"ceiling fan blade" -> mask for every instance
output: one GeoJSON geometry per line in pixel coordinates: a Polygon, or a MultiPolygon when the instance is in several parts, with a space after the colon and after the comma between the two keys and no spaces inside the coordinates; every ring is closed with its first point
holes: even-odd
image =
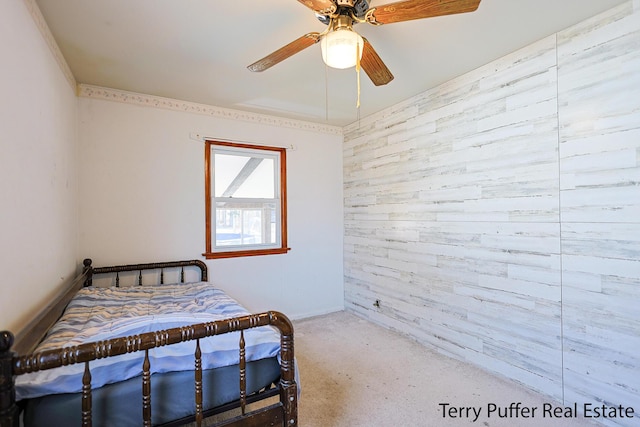
{"type": "Polygon", "coordinates": [[[373,83],[377,86],[384,85],[392,81],[394,77],[373,48],[366,38],[364,38],[364,45],[360,64],[373,83]]]}
{"type": "Polygon", "coordinates": [[[320,33],[315,32],[313,33],[308,33],[257,61],[247,67],[250,71],[257,72],[263,71],[273,66],[295,54],[316,43],[320,40],[320,33]]]}
{"type": "Polygon", "coordinates": [[[373,8],[367,13],[366,20],[371,23],[376,24],[386,24],[439,16],[470,12],[474,11],[479,7],[480,0],[407,0],[380,6],[373,8]]]}
{"type": "Polygon", "coordinates": [[[335,5],[334,1],[330,0],[297,0],[302,4],[317,13],[323,15],[328,15],[333,14],[337,10],[337,6],[335,5]]]}

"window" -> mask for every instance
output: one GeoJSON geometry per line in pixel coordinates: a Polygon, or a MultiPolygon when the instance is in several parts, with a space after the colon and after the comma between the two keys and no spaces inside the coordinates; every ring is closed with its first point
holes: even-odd
{"type": "Polygon", "coordinates": [[[204,254],[207,259],[259,255],[287,253],[286,203],[286,152],[284,148],[260,146],[206,140],[205,147],[206,249],[204,254]]]}

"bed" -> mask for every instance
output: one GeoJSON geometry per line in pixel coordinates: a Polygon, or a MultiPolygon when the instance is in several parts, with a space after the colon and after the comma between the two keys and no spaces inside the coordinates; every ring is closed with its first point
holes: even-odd
{"type": "Polygon", "coordinates": [[[298,385],[296,381],[292,324],[284,314],[274,311],[252,314],[208,281],[207,265],[199,260],[124,265],[94,268],[90,259],[85,259],[81,272],[64,292],[17,335],[7,331],[0,332],[0,427],[73,425],[94,426],[176,426],[191,423],[210,426],[297,426],[298,385]],[[184,279],[194,275],[194,269],[198,275],[194,280],[184,279]]]}

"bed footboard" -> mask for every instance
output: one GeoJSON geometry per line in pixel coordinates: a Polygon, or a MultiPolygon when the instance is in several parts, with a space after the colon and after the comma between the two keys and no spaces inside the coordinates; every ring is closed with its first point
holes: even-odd
{"type": "Polygon", "coordinates": [[[15,403],[15,394],[13,373],[12,369],[14,353],[10,351],[14,341],[13,335],[7,331],[2,331],[0,334],[0,427],[17,427],[19,424],[19,414],[17,405],[15,403]]]}
{"type": "MultiPolygon", "coordinates": [[[[23,374],[78,363],[85,363],[85,374],[83,378],[82,409],[83,426],[91,426],[91,373],[89,363],[94,360],[143,350],[147,354],[149,349],[189,341],[196,341],[196,351],[194,355],[195,375],[194,388],[196,407],[194,408],[196,425],[200,425],[204,417],[202,405],[201,363],[198,340],[213,336],[240,330],[239,355],[240,383],[239,385],[241,416],[223,422],[218,426],[250,426],[267,425],[297,427],[297,385],[295,379],[295,373],[293,339],[293,327],[290,321],[284,314],[274,311],[250,315],[219,321],[198,324],[85,344],[21,356],[12,352],[13,335],[7,331],[0,333],[0,427],[19,427],[19,411],[15,401],[14,377],[23,374]],[[247,398],[245,379],[246,361],[244,351],[244,340],[242,331],[252,328],[272,325],[280,331],[281,341],[281,375],[279,387],[280,402],[251,412],[246,412],[247,398]]],[[[151,380],[149,365],[149,358],[144,358],[142,380],[143,425],[151,426],[150,384],[151,380]]]]}

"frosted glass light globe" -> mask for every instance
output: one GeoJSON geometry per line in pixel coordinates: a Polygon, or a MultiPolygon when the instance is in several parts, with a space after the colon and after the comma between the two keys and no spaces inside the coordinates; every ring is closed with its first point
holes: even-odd
{"type": "Polygon", "coordinates": [[[325,35],[321,41],[321,48],[323,61],[329,66],[333,68],[344,69],[355,66],[357,62],[357,54],[361,59],[364,42],[363,38],[357,33],[349,29],[337,29],[325,35]]]}

